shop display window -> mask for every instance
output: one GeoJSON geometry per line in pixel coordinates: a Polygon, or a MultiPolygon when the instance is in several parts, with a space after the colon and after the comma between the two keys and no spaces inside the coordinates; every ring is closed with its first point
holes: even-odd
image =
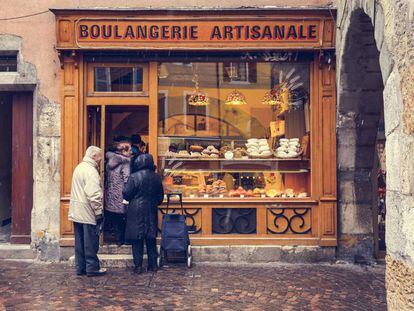
{"type": "Polygon", "coordinates": [[[158,91],[158,167],[163,175],[165,190],[171,192],[182,192],[185,198],[230,198],[245,199],[257,197],[264,198],[310,198],[310,108],[310,61],[287,62],[251,61],[247,62],[237,59],[218,61],[192,61],[188,58],[178,62],[159,62],[158,91]]]}

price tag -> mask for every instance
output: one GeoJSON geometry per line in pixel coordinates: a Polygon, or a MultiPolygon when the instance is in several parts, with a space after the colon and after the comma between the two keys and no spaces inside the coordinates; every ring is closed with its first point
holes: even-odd
{"type": "Polygon", "coordinates": [[[245,196],[244,195],[240,195],[240,198],[244,198],[245,196]]]}
{"type": "Polygon", "coordinates": [[[195,195],[194,194],[190,194],[189,197],[191,198],[195,198],[195,195]]]}
{"type": "Polygon", "coordinates": [[[220,198],[224,198],[224,195],[222,194],[219,195],[220,198]]]}
{"type": "Polygon", "coordinates": [[[266,195],[265,194],[261,194],[261,198],[266,198],[266,195]]]}
{"type": "Polygon", "coordinates": [[[209,195],[208,194],[204,194],[204,198],[209,198],[209,195]]]}
{"type": "Polygon", "coordinates": [[[270,122],[270,129],[271,137],[276,137],[277,135],[277,125],[275,121],[271,121],[273,122],[270,122]]]}

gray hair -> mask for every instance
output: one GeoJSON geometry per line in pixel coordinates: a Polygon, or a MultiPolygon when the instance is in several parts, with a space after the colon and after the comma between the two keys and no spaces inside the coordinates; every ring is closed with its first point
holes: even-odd
{"type": "Polygon", "coordinates": [[[102,154],[102,149],[96,146],[89,146],[86,151],[85,153],[85,157],[92,158],[90,159],[95,159],[98,154],[102,154]]]}

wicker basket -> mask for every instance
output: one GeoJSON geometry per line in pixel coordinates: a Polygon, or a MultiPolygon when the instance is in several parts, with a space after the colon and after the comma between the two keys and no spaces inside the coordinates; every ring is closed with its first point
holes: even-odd
{"type": "Polygon", "coordinates": [[[274,154],[272,153],[269,155],[254,155],[248,154],[248,157],[251,159],[269,159],[274,157],[274,154]]]}
{"type": "Polygon", "coordinates": [[[298,153],[297,155],[293,156],[280,157],[276,156],[276,152],[275,151],[274,156],[278,159],[288,159],[297,158],[301,156],[303,152],[303,149],[301,148],[298,153]]]}

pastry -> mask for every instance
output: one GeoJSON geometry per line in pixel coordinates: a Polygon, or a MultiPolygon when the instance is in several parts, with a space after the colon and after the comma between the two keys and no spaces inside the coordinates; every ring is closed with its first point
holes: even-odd
{"type": "Polygon", "coordinates": [[[167,185],[171,185],[173,184],[173,180],[172,176],[165,176],[163,180],[164,184],[167,185]]]}
{"type": "Polygon", "coordinates": [[[239,188],[235,191],[239,193],[239,195],[245,195],[246,194],[246,190],[241,187],[237,187],[239,188]]]}
{"type": "Polygon", "coordinates": [[[228,196],[233,197],[239,196],[238,195],[235,190],[231,190],[228,192],[228,196]]]}
{"type": "Polygon", "coordinates": [[[178,153],[176,152],[168,151],[165,153],[165,157],[171,158],[176,157],[177,157],[178,153]]]}
{"type": "Polygon", "coordinates": [[[255,138],[251,138],[246,141],[250,144],[256,144],[260,141],[259,140],[255,138]]]}
{"type": "Polygon", "coordinates": [[[247,190],[246,195],[246,196],[250,197],[254,196],[254,194],[252,190],[247,190]]]}
{"type": "Polygon", "coordinates": [[[229,160],[233,159],[234,154],[233,153],[232,151],[228,151],[224,153],[224,155],[225,159],[229,160]]]}
{"type": "Polygon", "coordinates": [[[188,157],[191,155],[187,152],[189,151],[183,150],[182,150],[176,155],[179,157],[188,157]]]}
{"type": "Polygon", "coordinates": [[[202,152],[204,148],[202,146],[196,145],[191,145],[189,148],[190,151],[197,152],[202,152]]]}
{"type": "Polygon", "coordinates": [[[211,156],[209,157],[214,158],[219,158],[219,154],[217,153],[218,154],[214,153],[213,153],[209,155],[211,156]]]}
{"type": "Polygon", "coordinates": [[[270,189],[266,191],[266,195],[269,197],[273,198],[277,196],[277,191],[274,189],[270,189]]]}

